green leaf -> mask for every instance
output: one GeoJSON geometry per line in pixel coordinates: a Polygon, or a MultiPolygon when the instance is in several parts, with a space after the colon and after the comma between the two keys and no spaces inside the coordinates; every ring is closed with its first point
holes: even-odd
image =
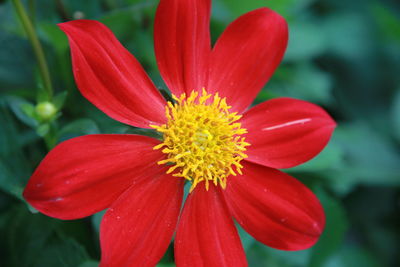
{"type": "Polygon", "coordinates": [[[47,266],[54,266],[71,267],[80,266],[80,264],[87,263],[89,257],[85,249],[78,243],[72,239],[51,238],[36,257],[36,261],[34,266],[38,267],[47,266]]]}
{"type": "Polygon", "coordinates": [[[306,266],[309,259],[310,254],[311,250],[293,251],[288,251],[278,250],[268,247],[261,243],[257,242],[247,251],[246,255],[250,266],[258,266],[281,267],[306,266]]]}
{"type": "Polygon", "coordinates": [[[8,210],[7,230],[4,234],[4,239],[1,241],[6,243],[8,251],[6,253],[9,263],[10,264],[5,266],[14,266],[25,267],[32,266],[46,245],[47,241],[51,236],[55,226],[55,220],[47,218],[40,214],[32,215],[24,205],[18,205],[13,208],[8,210]]]}
{"type": "Polygon", "coordinates": [[[102,210],[104,211],[101,211],[92,215],[91,220],[93,226],[97,233],[97,235],[100,231],[100,227],[101,221],[106,211],[107,210],[102,210]]]}
{"type": "Polygon", "coordinates": [[[237,229],[240,236],[240,237],[242,244],[244,250],[247,251],[254,245],[257,241],[251,236],[238,224],[236,224],[237,229]]]}
{"type": "Polygon", "coordinates": [[[382,267],[381,263],[374,257],[374,253],[366,250],[362,248],[355,246],[347,245],[342,247],[341,251],[332,258],[325,266],[328,267],[353,267],[357,266],[368,267],[382,267]]]}
{"type": "MultiPolygon", "coordinates": [[[[377,223],[370,223],[366,231],[366,234],[368,238],[369,247],[373,250],[375,255],[379,255],[382,265],[391,266],[394,262],[398,256],[398,247],[400,236],[393,234],[399,226],[392,222],[385,222],[384,226],[380,221],[377,223]]],[[[382,204],[387,206],[388,201],[382,204]]],[[[396,211],[395,211],[391,214],[396,214],[396,211]]],[[[390,213],[388,214],[390,217],[390,213]]]]}
{"type": "Polygon", "coordinates": [[[100,21],[104,23],[110,28],[125,47],[134,54],[146,70],[151,74],[151,70],[157,69],[153,46],[153,37],[151,33],[151,26],[147,22],[152,19],[148,13],[154,12],[156,8],[156,1],[145,1],[126,8],[113,11],[100,18],[100,21]]]}
{"type": "Polygon", "coordinates": [[[173,267],[177,266],[173,263],[160,263],[155,266],[159,267],[173,267]]]}
{"type": "Polygon", "coordinates": [[[331,53],[331,55],[336,55],[349,60],[358,61],[366,55],[370,54],[372,49],[373,39],[370,35],[371,31],[365,22],[364,18],[360,14],[350,13],[334,13],[331,15],[326,17],[324,22],[321,24],[322,30],[327,38],[327,52],[331,53]]]}
{"type": "Polygon", "coordinates": [[[5,160],[0,158],[0,189],[1,189],[10,194],[22,200],[23,184],[21,180],[19,179],[15,179],[16,177],[15,173],[11,168],[15,169],[14,166],[10,167],[5,160]]]}
{"type": "Polygon", "coordinates": [[[46,135],[50,130],[50,125],[47,123],[45,123],[41,125],[36,129],[36,133],[40,136],[42,137],[46,136],[46,135]]]}
{"type": "MultiPolygon", "coordinates": [[[[69,90],[75,87],[73,80],[73,77],[71,63],[70,54],[68,53],[69,47],[67,38],[64,32],[61,31],[57,25],[53,22],[39,22],[38,25],[38,29],[40,36],[46,43],[51,52],[55,52],[51,56],[47,56],[49,65],[50,65],[53,83],[56,88],[61,88],[65,90],[69,90]],[[61,79],[62,83],[57,82],[61,79]]],[[[58,107],[62,106],[55,102],[54,103],[58,107]]],[[[62,95],[64,92],[61,92],[62,95]]]]}
{"type": "Polygon", "coordinates": [[[54,95],[53,101],[52,101],[55,106],[58,109],[56,110],[60,110],[63,106],[68,95],[68,92],[66,91],[64,91],[60,93],[55,96],[54,95]]]}
{"type": "Polygon", "coordinates": [[[97,17],[102,14],[102,6],[101,8],[102,2],[100,1],[88,1],[70,0],[68,1],[63,1],[65,8],[68,12],[72,19],[93,18],[97,17]],[[76,12],[80,12],[80,14],[78,13],[76,12]]]}
{"type": "Polygon", "coordinates": [[[140,13],[138,14],[136,8],[129,8],[127,9],[117,10],[109,13],[100,18],[100,21],[109,27],[112,31],[117,37],[121,41],[127,38],[131,38],[133,36],[127,36],[129,31],[129,35],[132,35],[135,31],[139,30],[139,19],[140,13]]]}
{"type": "Polygon", "coordinates": [[[31,87],[34,82],[33,71],[35,63],[34,57],[28,41],[23,39],[22,38],[4,31],[0,30],[0,41],[1,45],[0,54],[0,88],[9,89],[28,87],[31,87]]]}
{"type": "Polygon", "coordinates": [[[245,1],[233,0],[221,0],[226,7],[232,13],[233,17],[237,17],[245,13],[261,7],[268,7],[281,14],[285,16],[289,16],[296,12],[298,12],[305,8],[316,0],[281,0],[277,1],[271,0],[265,1],[267,0],[249,0],[245,1]]]}
{"type": "Polygon", "coordinates": [[[80,265],[78,266],[81,267],[97,267],[99,266],[99,262],[95,261],[91,261],[93,260],[84,262],[80,265]]]}
{"type": "Polygon", "coordinates": [[[22,98],[14,96],[9,96],[5,98],[13,112],[20,121],[33,128],[37,127],[38,125],[38,121],[36,120],[35,107],[34,105],[22,98]]]}
{"type": "Polygon", "coordinates": [[[36,102],[38,103],[45,102],[50,100],[48,93],[43,86],[40,80],[37,83],[36,98],[36,102]]]}
{"type": "Polygon", "coordinates": [[[271,0],[265,1],[259,0],[257,1],[261,3],[279,13],[283,15],[290,15],[294,13],[299,13],[301,12],[314,2],[316,2],[316,0],[281,0],[279,1],[271,0]]]}
{"type": "Polygon", "coordinates": [[[323,172],[328,170],[332,168],[340,168],[343,166],[344,158],[344,153],[342,147],[337,143],[335,139],[335,134],[331,140],[321,153],[316,156],[316,157],[305,163],[293,168],[291,168],[287,171],[292,172],[317,172],[315,171],[323,172]]]}
{"type": "Polygon", "coordinates": [[[161,139],[162,138],[162,134],[159,132],[153,129],[152,129],[134,128],[130,127],[125,131],[125,133],[130,134],[135,134],[147,136],[152,137],[157,139],[161,139]]]}
{"type": "Polygon", "coordinates": [[[371,9],[377,23],[381,31],[388,40],[395,40],[400,45],[400,19],[398,15],[395,11],[390,9],[389,6],[385,6],[384,4],[377,1],[374,1],[371,9]]]}
{"type": "Polygon", "coordinates": [[[326,216],[326,225],[324,231],[316,245],[312,248],[312,252],[309,265],[311,267],[322,267],[333,254],[339,249],[343,242],[346,231],[348,228],[348,221],[344,209],[339,201],[330,196],[320,188],[317,191],[317,195],[323,206],[326,216]]]}
{"type": "Polygon", "coordinates": [[[23,187],[31,172],[30,164],[26,158],[26,154],[22,152],[23,137],[18,134],[15,123],[4,102],[0,100],[0,178],[0,189],[18,198],[22,199],[22,193],[23,187]]]}
{"type": "Polygon", "coordinates": [[[346,124],[339,125],[335,131],[335,140],[341,148],[344,154],[345,160],[341,167],[336,169],[334,168],[326,172],[325,176],[329,178],[332,186],[339,193],[347,193],[355,186],[360,184],[369,185],[377,185],[396,186],[400,185],[400,155],[387,137],[378,134],[377,131],[362,123],[346,124]]]}
{"type": "Polygon", "coordinates": [[[84,118],[83,118],[72,122],[66,125],[61,129],[59,133],[61,141],[62,140],[64,140],[83,135],[92,134],[96,134],[100,133],[97,123],[90,119],[84,118]]]}
{"type": "Polygon", "coordinates": [[[268,91],[280,97],[284,96],[289,97],[297,98],[317,103],[329,104],[332,100],[331,93],[333,81],[331,75],[322,71],[309,63],[303,63],[286,67],[284,65],[278,69],[270,83],[268,83],[266,87],[268,91]]]}
{"type": "Polygon", "coordinates": [[[1,215],[3,219],[4,228],[0,228],[2,240],[6,245],[7,250],[3,256],[2,263],[5,262],[5,266],[31,267],[56,266],[75,267],[90,260],[85,248],[74,240],[67,236],[62,235],[61,232],[63,226],[70,223],[67,222],[63,223],[61,221],[47,217],[39,213],[35,214],[31,214],[25,205],[18,205],[8,210],[7,213],[1,215]]]}
{"type": "Polygon", "coordinates": [[[309,60],[318,56],[322,54],[326,50],[327,46],[327,40],[320,22],[309,20],[302,21],[294,20],[289,22],[289,36],[290,36],[287,50],[284,57],[284,61],[292,61],[309,60]]]}
{"type": "Polygon", "coordinates": [[[44,22],[38,25],[41,32],[41,37],[50,44],[55,49],[58,54],[64,53],[68,48],[68,41],[66,36],[59,28],[56,24],[44,22]]]}
{"type": "Polygon", "coordinates": [[[396,139],[400,142],[400,88],[398,89],[393,101],[392,114],[391,113],[392,117],[391,118],[393,122],[392,124],[393,126],[393,132],[396,139]]]}

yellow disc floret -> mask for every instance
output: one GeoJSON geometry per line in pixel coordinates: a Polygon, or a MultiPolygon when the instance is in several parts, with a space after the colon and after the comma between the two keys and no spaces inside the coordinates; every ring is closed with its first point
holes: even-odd
{"type": "Polygon", "coordinates": [[[245,138],[241,135],[247,132],[238,121],[241,117],[237,112],[229,112],[230,106],[227,105],[225,98],[221,98],[218,94],[213,95],[207,93],[204,89],[201,95],[197,92],[191,92],[190,97],[183,94],[179,97],[173,96],[176,103],[167,102],[166,111],[166,116],[168,120],[166,124],[160,126],[152,125],[152,127],[163,134],[163,143],[153,148],[156,149],[162,149],[163,153],[167,154],[167,159],[158,162],[158,164],[163,164],[172,165],[166,173],[173,173],[173,176],[182,177],[192,182],[191,191],[195,188],[198,183],[204,181],[206,189],[208,190],[210,181],[217,185],[219,184],[222,188],[226,188],[226,179],[230,175],[242,174],[240,161],[248,156],[244,153],[249,144],[245,142],[245,138]]]}

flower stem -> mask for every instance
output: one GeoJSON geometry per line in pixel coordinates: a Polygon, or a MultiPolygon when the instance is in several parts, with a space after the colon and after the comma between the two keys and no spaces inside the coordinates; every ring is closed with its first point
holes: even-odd
{"type": "Polygon", "coordinates": [[[48,66],[45,57],[43,50],[36,33],[32,23],[25,10],[20,0],[12,0],[13,4],[25,31],[30,41],[34,51],[36,58],[38,62],[40,74],[43,82],[43,85],[47,93],[48,100],[52,100],[53,93],[52,84],[48,66]]]}
{"type": "Polygon", "coordinates": [[[36,17],[35,6],[35,0],[28,0],[28,16],[29,16],[32,23],[35,28],[36,17]]]}
{"type": "Polygon", "coordinates": [[[47,148],[48,150],[49,151],[53,149],[57,143],[57,129],[54,123],[54,122],[50,124],[50,129],[48,133],[44,136],[44,140],[47,148]]]}

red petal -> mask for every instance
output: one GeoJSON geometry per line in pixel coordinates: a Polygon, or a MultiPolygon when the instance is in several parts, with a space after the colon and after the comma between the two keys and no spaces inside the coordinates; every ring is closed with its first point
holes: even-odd
{"type": "Polygon", "coordinates": [[[65,32],[69,39],[71,50],[74,76],[77,84],[82,94],[97,107],[111,117],[121,122],[131,125],[144,128],[150,128],[148,124],[163,123],[165,119],[164,108],[166,103],[162,96],[154,86],[139,63],[119,42],[110,30],[104,25],[97,21],[85,20],[77,20],[59,24],[59,27],[65,32]]]}
{"type": "Polygon", "coordinates": [[[256,239],[265,244],[274,248],[286,250],[296,250],[305,249],[311,246],[317,241],[323,230],[325,223],[325,217],[322,206],[316,197],[308,188],[292,177],[282,172],[252,163],[244,162],[243,175],[229,178],[224,194],[228,205],[234,217],[243,228],[256,239]]]}
{"type": "Polygon", "coordinates": [[[25,199],[35,208],[46,215],[62,219],[74,219],[88,216],[106,208],[114,201],[133,183],[137,182],[143,172],[154,174],[163,169],[155,163],[163,157],[162,153],[151,148],[160,143],[156,140],[148,137],[133,135],[88,135],[65,141],[54,148],[42,161],[30,179],[25,189],[24,194],[25,199]]]}
{"type": "Polygon", "coordinates": [[[165,82],[172,92],[174,94],[178,96],[183,93],[189,93],[193,90],[200,90],[207,85],[205,84],[207,76],[206,67],[208,58],[211,50],[210,41],[209,25],[211,4],[211,0],[161,0],[158,7],[155,20],[154,36],[155,52],[160,72],[165,82]]]}
{"type": "Polygon", "coordinates": [[[139,184],[134,185],[121,196],[111,207],[106,213],[102,221],[100,239],[101,239],[102,257],[100,266],[105,266],[109,267],[116,266],[155,266],[162,257],[167,249],[175,229],[182,202],[184,179],[176,178],[164,173],[156,176],[149,176],[139,184]]]}
{"type": "Polygon", "coordinates": [[[284,19],[278,14],[273,11],[266,8],[261,8],[248,13],[240,17],[231,24],[228,27],[216,43],[211,55],[211,61],[210,76],[207,90],[210,92],[218,92],[222,96],[227,97],[228,104],[233,106],[233,110],[242,111],[250,105],[260,90],[270,78],[282,59],[285,50],[287,45],[288,35],[287,25],[284,19]]]}
{"type": "Polygon", "coordinates": [[[242,121],[242,126],[248,130],[248,134],[246,134],[246,141],[251,144],[246,152],[249,157],[247,160],[270,167],[277,168],[290,168],[305,162],[316,156],[327,144],[332,134],[336,124],[330,116],[320,107],[305,101],[288,98],[279,98],[264,102],[252,108],[243,115],[242,121]]]}
{"type": "Polygon", "coordinates": [[[238,234],[222,196],[220,191],[212,184],[207,192],[201,183],[187,198],[180,220],[175,240],[175,259],[177,266],[206,266],[210,267],[237,266],[247,266],[246,258],[238,234]]]}

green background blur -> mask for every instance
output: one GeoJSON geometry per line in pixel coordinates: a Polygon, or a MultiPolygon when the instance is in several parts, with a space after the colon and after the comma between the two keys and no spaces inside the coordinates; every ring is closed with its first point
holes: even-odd
{"type": "MultiPolygon", "coordinates": [[[[339,122],[330,144],[318,157],[303,165],[286,171],[306,184],[316,193],[323,204],[327,218],[326,228],[319,242],[311,249],[294,252],[277,251],[262,245],[240,230],[244,246],[250,266],[311,266],[342,267],[395,266],[400,263],[400,66],[400,2],[395,0],[245,0],[214,0],[211,27],[214,42],[228,23],[243,13],[262,6],[269,6],[284,16],[289,23],[290,37],[289,46],[284,61],[255,101],[260,102],[274,97],[289,96],[314,102],[324,107],[339,122]]],[[[73,221],[62,221],[49,218],[37,213],[24,202],[21,195],[23,188],[34,169],[47,152],[51,143],[86,134],[103,133],[131,133],[140,131],[111,120],[80,95],[74,83],[67,40],[55,23],[80,18],[100,20],[111,28],[121,42],[138,58],[157,86],[165,88],[157,69],[153,50],[152,25],[157,4],[156,0],[107,0],[97,1],[67,0],[61,1],[41,0],[24,2],[44,47],[60,109],[58,117],[49,122],[38,121],[33,107],[43,98],[43,88],[32,48],[10,2],[2,0],[0,4],[0,266],[72,266],[85,267],[96,266],[100,257],[98,235],[101,213],[85,219],[73,221]]],[[[174,266],[171,247],[158,266],[174,266]]]]}

